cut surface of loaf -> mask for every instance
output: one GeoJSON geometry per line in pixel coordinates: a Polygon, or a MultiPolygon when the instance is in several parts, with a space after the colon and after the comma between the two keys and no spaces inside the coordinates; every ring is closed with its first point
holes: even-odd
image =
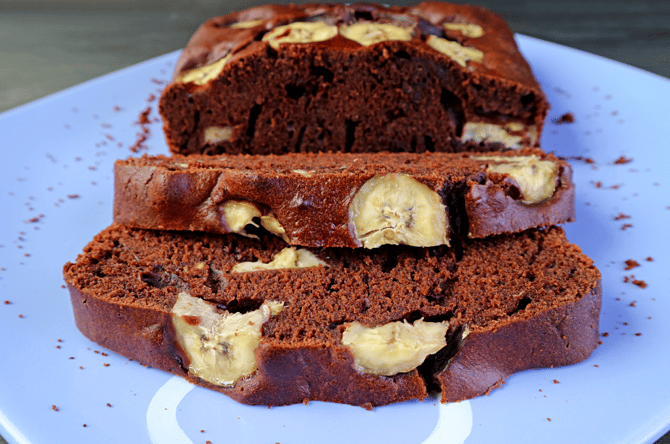
{"type": "Polygon", "coordinates": [[[253,236],[268,230],[293,245],[315,247],[358,247],[375,248],[386,243],[427,247],[448,244],[453,237],[477,238],[570,222],[574,219],[574,187],[569,164],[537,149],[527,149],[518,152],[492,153],[309,153],[259,156],[241,155],[150,157],[133,158],[116,161],[115,170],[114,221],[118,223],[138,228],[177,230],[194,230],[219,233],[233,232],[253,236]]]}
{"type": "Polygon", "coordinates": [[[394,245],[375,249],[302,249],[288,246],[272,235],[256,240],[237,236],[134,229],[113,225],[96,236],[74,263],[65,264],[64,275],[71,297],[77,326],[84,335],[108,349],[147,365],[179,375],[247,404],[282,405],[317,400],[371,407],[426,397],[431,390],[440,392],[445,403],[481,395],[500,385],[512,373],[531,368],[573,364],[586,359],[597,346],[601,292],[599,272],[579,248],[569,243],[559,227],[464,242],[455,247],[415,248],[394,245]]]}
{"type": "Polygon", "coordinates": [[[547,100],[514,41],[513,33],[502,18],[483,8],[438,2],[426,2],[410,7],[389,7],[367,4],[339,5],[334,4],[280,5],[260,6],[205,21],[192,37],[176,65],[174,77],[161,96],[159,107],[169,148],[174,153],[244,153],[259,154],[326,151],[365,152],[389,151],[408,152],[441,152],[495,150],[537,146],[548,108],[547,100]]]}

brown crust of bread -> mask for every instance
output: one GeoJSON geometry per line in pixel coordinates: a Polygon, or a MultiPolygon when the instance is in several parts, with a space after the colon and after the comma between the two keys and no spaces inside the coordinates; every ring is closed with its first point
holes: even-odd
{"type": "Polygon", "coordinates": [[[571,222],[575,218],[573,173],[568,163],[538,150],[526,150],[519,152],[500,153],[500,157],[534,154],[559,164],[559,175],[557,187],[552,197],[539,203],[527,204],[510,195],[507,185],[500,177],[486,173],[486,166],[490,161],[472,159],[470,154],[434,153],[376,153],[358,154],[346,153],[290,154],[282,156],[200,156],[146,157],[116,161],[115,169],[114,222],[137,228],[202,231],[217,233],[229,232],[221,211],[222,204],[230,200],[243,200],[255,203],[267,213],[272,213],[286,231],[290,244],[312,247],[360,247],[350,227],[348,209],[352,197],[366,181],[375,176],[396,173],[408,174],[438,193],[442,199],[452,224],[452,236],[465,236],[476,238],[571,222]]]}

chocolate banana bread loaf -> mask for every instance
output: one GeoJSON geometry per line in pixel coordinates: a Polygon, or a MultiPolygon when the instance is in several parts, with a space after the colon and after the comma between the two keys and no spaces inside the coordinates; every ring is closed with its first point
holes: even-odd
{"type": "Polygon", "coordinates": [[[147,365],[170,372],[249,404],[281,405],[317,400],[370,407],[414,399],[423,399],[431,390],[441,391],[443,402],[458,401],[489,392],[514,372],[532,368],[574,364],[587,358],[597,345],[601,292],[599,272],[579,248],[569,243],[559,227],[464,242],[452,247],[418,248],[389,245],[378,249],[304,249],[288,246],[278,237],[268,236],[255,240],[238,236],[134,229],[114,225],[97,235],[76,261],[64,266],[64,276],[71,295],[76,324],[85,336],[105,347],[147,365]]]}
{"type": "Polygon", "coordinates": [[[402,244],[416,246],[435,246],[449,243],[453,236],[482,237],[572,221],[574,217],[574,191],[569,164],[537,149],[495,154],[443,153],[309,153],[260,156],[243,155],[146,157],[116,161],[115,170],[114,222],[138,228],[205,231],[222,233],[231,232],[254,236],[261,230],[267,230],[281,237],[291,244],[314,247],[377,247],[384,244],[402,244]]]}
{"type": "Polygon", "coordinates": [[[478,7],[436,2],[426,2],[410,7],[387,7],[369,4],[338,5],[324,4],[261,6],[208,20],[197,30],[182,53],[171,82],[163,92],[159,107],[168,144],[172,153],[222,153],[281,154],[291,152],[338,151],[351,152],[442,152],[513,149],[537,145],[549,106],[526,61],[519,52],[509,26],[496,14],[478,7]]]}

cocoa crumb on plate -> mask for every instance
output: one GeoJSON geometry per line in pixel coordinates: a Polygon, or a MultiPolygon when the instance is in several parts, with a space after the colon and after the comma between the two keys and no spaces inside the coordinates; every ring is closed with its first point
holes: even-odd
{"type": "Polygon", "coordinates": [[[561,124],[574,123],[575,121],[575,117],[573,113],[571,112],[566,112],[558,118],[553,120],[554,125],[555,124],[561,124]]]}
{"type": "Polygon", "coordinates": [[[643,280],[632,280],[632,283],[643,289],[647,287],[649,285],[643,280]]]}
{"type": "Polygon", "coordinates": [[[640,266],[640,263],[632,259],[629,259],[625,261],[626,267],[623,269],[627,271],[640,266]]]}

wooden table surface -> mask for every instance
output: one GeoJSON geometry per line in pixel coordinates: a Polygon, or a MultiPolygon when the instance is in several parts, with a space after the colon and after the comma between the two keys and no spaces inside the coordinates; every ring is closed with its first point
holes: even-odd
{"type": "MultiPolygon", "coordinates": [[[[250,6],[253,2],[237,0],[220,1],[210,0],[0,0],[0,112],[7,110],[85,81],[183,47],[198,25],[207,18],[250,6]]],[[[670,78],[670,0],[628,0],[596,1],[570,0],[550,3],[538,0],[482,0],[475,3],[493,10],[505,18],[515,32],[562,44],[622,62],[670,78]]],[[[656,444],[670,444],[670,432],[659,440],[656,444]]],[[[391,4],[403,3],[386,0],[391,4]]],[[[0,436],[0,444],[6,443],[0,436]]]]}

